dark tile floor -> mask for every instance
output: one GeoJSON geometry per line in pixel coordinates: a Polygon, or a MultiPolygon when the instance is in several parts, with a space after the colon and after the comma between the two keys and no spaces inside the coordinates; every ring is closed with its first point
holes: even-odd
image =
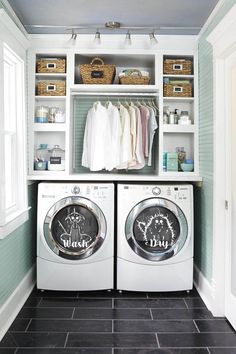
{"type": "Polygon", "coordinates": [[[0,354],[208,354],[236,354],[236,333],[225,319],[213,317],[206,307],[196,291],[186,292],[159,293],[111,292],[104,291],[92,292],[59,292],[49,291],[41,292],[35,289],[29,298],[0,344],[0,354]]]}

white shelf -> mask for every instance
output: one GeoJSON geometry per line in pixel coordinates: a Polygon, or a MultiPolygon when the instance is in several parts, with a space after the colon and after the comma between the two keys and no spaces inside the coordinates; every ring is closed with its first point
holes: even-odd
{"type": "Polygon", "coordinates": [[[66,124],[64,123],[34,123],[33,126],[33,130],[36,132],[51,132],[62,131],[66,131],[66,124]]]}
{"type": "Polygon", "coordinates": [[[28,180],[65,180],[88,181],[147,181],[152,181],[157,182],[161,181],[166,182],[166,181],[181,182],[181,181],[196,182],[202,181],[202,177],[196,175],[192,172],[187,173],[183,172],[175,173],[177,172],[169,173],[171,172],[166,172],[161,175],[140,175],[134,174],[130,175],[120,174],[110,174],[94,173],[74,174],[66,175],[64,171],[60,171],[60,173],[56,171],[35,171],[34,175],[29,175],[28,180]]]}
{"type": "Polygon", "coordinates": [[[186,125],[168,124],[163,124],[163,133],[195,133],[196,131],[196,129],[194,125],[186,125]]]}
{"type": "Polygon", "coordinates": [[[171,74],[164,74],[163,77],[166,78],[166,77],[169,78],[178,78],[176,79],[181,78],[188,78],[193,79],[194,77],[194,75],[185,75],[171,74]]]}
{"type": "Polygon", "coordinates": [[[58,100],[65,100],[66,98],[66,96],[40,96],[36,95],[35,98],[35,100],[40,100],[38,101],[43,100],[43,101],[45,100],[49,100],[49,101],[53,100],[57,101],[58,100]]]}
{"type": "Polygon", "coordinates": [[[53,77],[57,78],[60,77],[58,78],[62,77],[60,78],[66,78],[67,74],[65,73],[35,73],[35,75],[37,78],[41,78],[39,79],[46,77],[44,78],[49,78],[53,77]]]}
{"type": "Polygon", "coordinates": [[[118,84],[104,85],[102,84],[98,85],[76,84],[71,87],[71,92],[76,94],[77,93],[81,93],[96,94],[98,91],[100,94],[105,93],[108,95],[112,92],[113,93],[141,93],[144,95],[150,93],[154,93],[155,95],[158,91],[159,87],[156,85],[122,85],[118,84]]]}
{"type": "Polygon", "coordinates": [[[184,101],[189,102],[194,101],[194,97],[163,97],[163,101],[184,101]]]}

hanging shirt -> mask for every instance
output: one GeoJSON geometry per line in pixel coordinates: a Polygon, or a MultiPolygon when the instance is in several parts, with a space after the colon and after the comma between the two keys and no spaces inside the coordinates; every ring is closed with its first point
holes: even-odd
{"type": "Polygon", "coordinates": [[[141,116],[142,130],[142,139],[143,149],[143,153],[145,157],[148,157],[149,151],[149,142],[148,125],[150,113],[149,110],[146,106],[141,105],[139,108],[141,116]]]}
{"type": "Polygon", "coordinates": [[[107,167],[107,159],[108,161],[107,153],[111,148],[111,141],[109,121],[107,110],[106,108],[102,106],[99,101],[94,103],[93,107],[88,111],[85,129],[83,147],[82,162],[82,166],[89,168],[92,171],[98,171],[103,169],[107,167]]]}
{"type": "Polygon", "coordinates": [[[150,107],[149,110],[150,114],[149,121],[148,131],[149,137],[149,147],[148,162],[148,166],[151,166],[152,164],[152,149],[155,132],[158,127],[156,120],[156,118],[155,114],[154,109],[150,107]]]}
{"type": "Polygon", "coordinates": [[[119,108],[121,127],[121,131],[120,152],[120,162],[118,166],[117,165],[117,169],[125,169],[127,168],[129,163],[132,159],[131,143],[130,122],[130,117],[127,109],[122,105],[121,104],[119,108]]]}
{"type": "Polygon", "coordinates": [[[135,109],[133,106],[129,106],[128,109],[129,114],[130,118],[130,124],[131,142],[131,148],[132,158],[130,162],[128,167],[131,168],[131,167],[136,165],[137,164],[136,155],[137,134],[137,129],[136,114],[135,109]]]}
{"type": "Polygon", "coordinates": [[[142,169],[145,165],[145,160],[143,152],[142,130],[141,116],[139,108],[133,105],[131,106],[134,107],[135,111],[136,119],[136,150],[135,148],[136,164],[133,166],[129,168],[131,169],[142,169]]]}
{"type": "Polygon", "coordinates": [[[121,128],[120,116],[118,108],[115,106],[110,102],[108,102],[107,108],[107,112],[109,121],[109,125],[111,140],[111,150],[107,152],[108,161],[107,162],[107,169],[110,171],[114,168],[120,164],[120,151],[121,137],[122,133],[121,128]]]}

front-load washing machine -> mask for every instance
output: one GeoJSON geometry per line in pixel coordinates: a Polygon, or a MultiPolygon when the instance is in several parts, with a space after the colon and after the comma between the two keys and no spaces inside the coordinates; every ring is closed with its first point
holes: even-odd
{"type": "Polygon", "coordinates": [[[92,290],[109,289],[113,288],[114,244],[114,188],[113,184],[105,184],[99,183],[95,184],[75,183],[40,183],[38,190],[37,252],[37,286],[39,289],[58,290],[92,290]]]}
{"type": "Polygon", "coordinates": [[[180,185],[118,184],[118,206],[117,211],[118,215],[117,226],[118,224],[117,237],[117,289],[121,290],[140,291],[173,291],[188,290],[192,289],[193,283],[193,190],[191,185],[185,184],[180,185]]]}

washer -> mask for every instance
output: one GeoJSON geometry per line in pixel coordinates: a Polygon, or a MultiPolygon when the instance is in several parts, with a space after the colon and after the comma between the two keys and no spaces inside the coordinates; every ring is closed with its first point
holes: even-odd
{"type": "Polygon", "coordinates": [[[37,236],[37,286],[39,289],[58,290],[89,290],[112,289],[113,285],[114,249],[114,184],[54,183],[40,183],[38,191],[38,213],[37,236]]]}
{"type": "Polygon", "coordinates": [[[119,290],[142,291],[169,291],[188,290],[192,289],[193,283],[193,191],[192,186],[187,184],[179,185],[148,185],[126,184],[118,184],[118,197],[117,264],[117,287],[119,290]]]}

